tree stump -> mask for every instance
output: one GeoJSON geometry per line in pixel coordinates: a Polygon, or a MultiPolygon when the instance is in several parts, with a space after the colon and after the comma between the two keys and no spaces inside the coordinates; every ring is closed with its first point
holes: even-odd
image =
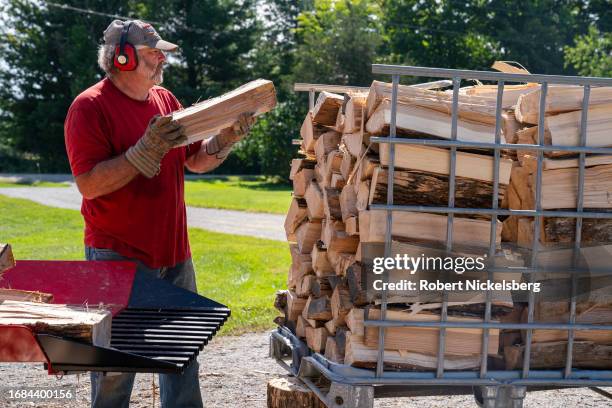
{"type": "Polygon", "coordinates": [[[312,391],[299,380],[293,377],[283,377],[270,380],[267,385],[267,408],[326,408],[325,406],[312,391]]]}

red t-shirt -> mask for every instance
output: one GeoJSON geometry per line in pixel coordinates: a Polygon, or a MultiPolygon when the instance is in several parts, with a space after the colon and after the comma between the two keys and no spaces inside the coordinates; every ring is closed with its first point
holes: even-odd
{"type": "MultiPolygon", "coordinates": [[[[83,198],[81,210],[85,221],[85,244],[92,247],[111,249],[127,257],[136,258],[152,268],[175,265],[189,258],[190,254],[186,222],[186,210],[184,200],[184,164],[186,159],[200,148],[201,142],[187,146],[173,149],[162,159],[160,174],[150,179],[138,174],[130,183],[116,191],[91,200],[83,198]]],[[[182,107],[171,92],[158,86],[152,88],[146,101],[134,100],[123,93],[108,79],[104,79],[77,96],[69,109],[65,123],[65,141],[72,172],[75,177],[89,171],[99,163],[119,156],[138,141],[143,134],[151,118],[156,114],[165,115],[182,107]]]]}

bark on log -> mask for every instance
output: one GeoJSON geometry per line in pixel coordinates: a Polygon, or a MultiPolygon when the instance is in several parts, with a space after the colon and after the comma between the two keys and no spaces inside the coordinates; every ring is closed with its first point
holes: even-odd
{"type": "Polygon", "coordinates": [[[330,300],[328,296],[325,296],[318,298],[310,297],[308,299],[303,309],[302,315],[305,319],[309,319],[322,321],[326,321],[332,319],[330,300]]]}
{"type": "Polygon", "coordinates": [[[297,379],[293,377],[283,377],[270,380],[267,385],[267,408],[325,408],[325,406],[307,386],[297,379]]]}
{"type": "MultiPolygon", "coordinates": [[[[612,345],[602,345],[587,341],[575,341],[573,348],[573,367],[585,369],[608,369],[612,368],[612,345]]],[[[563,341],[555,342],[533,343],[531,347],[530,362],[531,369],[547,369],[564,368],[566,363],[567,342],[563,341]]],[[[524,345],[516,345],[504,348],[504,357],[507,370],[523,369],[524,345]]]]}
{"type": "MultiPolygon", "coordinates": [[[[448,205],[449,176],[417,171],[399,170],[394,171],[394,190],[393,205],[420,205],[443,206],[448,205]]],[[[461,177],[456,177],[455,192],[455,206],[459,208],[492,208],[493,183],[461,177]]],[[[376,167],[371,181],[369,204],[387,204],[387,189],[388,173],[386,168],[376,167]]],[[[504,198],[506,186],[502,184],[499,189],[499,201],[504,198]]]]}
{"type": "MultiPolygon", "coordinates": [[[[564,217],[544,217],[541,224],[540,241],[543,245],[552,246],[561,243],[573,243],[575,239],[575,229],[576,219],[564,217]]],[[[581,242],[585,244],[596,245],[604,245],[612,242],[612,220],[608,219],[594,219],[584,218],[583,221],[581,242]]],[[[532,245],[534,234],[534,224],[532,219],[526,218],[520,218],[518,221],[518,234],[517,241],[519,245],[528,248],[532,245]]]]}
{"type": "Polygon", "coordinates": [[[342,213],[340,205],[340,190],[332,188],[325,188],[323,192],[324,198],[324,216],[328,219],[342,220],[342,213]]]}
{"type": "Polygon", "coordinates": [[[274,306],[278,311],[282,313],[286,316],[287,314],[287,301],[288,291],[286,290],[280,290],[276,292],[276,294],[274,304],[274,306]]]}
{"type": "Polygon", "coordinates": [[[311,285],[310,288],[312,295],[316,297],[327,296],[331,296],[333,292],[332,291],[331,285],[327,277],[325,278],[319,278],[314,280],[311,285]]]}
{"type": "Polygon", "coordinates": [[[367,293],[362,286],[362,265],[359,263],[354,263],[347,269],[346,274],[346,278],[350,297],[350,301],[356,306],[365,306],[368,302],[367,297],[367,293]]]}

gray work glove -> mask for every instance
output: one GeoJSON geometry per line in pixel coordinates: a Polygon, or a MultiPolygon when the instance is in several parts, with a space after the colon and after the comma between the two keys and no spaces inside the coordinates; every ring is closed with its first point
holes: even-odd
{"type": "Polygon", "coordinates": [[[243,113],[239,115],[238,119],[231,128],[223,129],[219,134],[212,137],[206,142],[206,150],[209,155],[215,155],[217,159],[225,159],[235,144],[247,136],[256,119],[253,117],[253,113],[243,113]]]}
{"type": "Polygon", "coordinates": [[[159,173],[162,159],[169,150],[185,142],[188,138],[184,134],[183,126],[171,120],[171,116],[163,116],[155,115],[151,120],[144,134],[135,145],[129,148],[125,154],[128,161],[141,173],[147,178],[151,178],[159,173]]]}

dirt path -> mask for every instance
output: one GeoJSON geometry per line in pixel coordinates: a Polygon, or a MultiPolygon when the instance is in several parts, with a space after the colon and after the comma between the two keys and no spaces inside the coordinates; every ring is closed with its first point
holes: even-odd
{"type": "MultiPolygon", "coordinates": [[[[219,232],[238,235],[243,235],[282,241],[286,240],[284,229],[284,216],[280,215],[193,207],[187,207],[188,226],[219,232]]],[[[48,206],[76,210],[80,210],[81,204],[81,195],[73,184],[69,187],[10,187],[0,188],[0,194],[15,198],[27,199],[48,206]]]]}
{"type": "MultiPolygon", "coordinates": [[[[205,408],[249,408],[253,407],[262,408],[266,407],[266,383],[271,378],[285,374],[282,368],[273,360],[267,356],[268,348],[268,333],[252,333],[239,336],[217,337],[207,346],[199,357],[200,367],[200,381],[205,408]]],[[[15,403],[5,404],[0,399],[0,406],[54,408],[58,407],[85,408],[89,406],[89,375],[83,375],[79,377],[72,375],[59,379],[47,375],[40,364],[0,364],[0,377],[3,387],[20,386],[38,386],[43,387],[76,386],[77,392],[77,399],[69,404],[31,403],[15,403]]],[[[596,408],[612,407],[612,402],[588,389],[569,389],[529,393],[525,403],[525,408],[565,408],[570,407],[583,408],[596,408]]],[[[471,396],[440,396],[436,397],[381,399],[375,401],[375,408],[423,408],[476,407],[471,396]]],[[[158,385],[157,377],[150,374],[138,374],[130,407],[153,407],[153,377],[158,385]]],[[[159,408],[159,396],[156,395],[155,406],[159,408]]]]}

